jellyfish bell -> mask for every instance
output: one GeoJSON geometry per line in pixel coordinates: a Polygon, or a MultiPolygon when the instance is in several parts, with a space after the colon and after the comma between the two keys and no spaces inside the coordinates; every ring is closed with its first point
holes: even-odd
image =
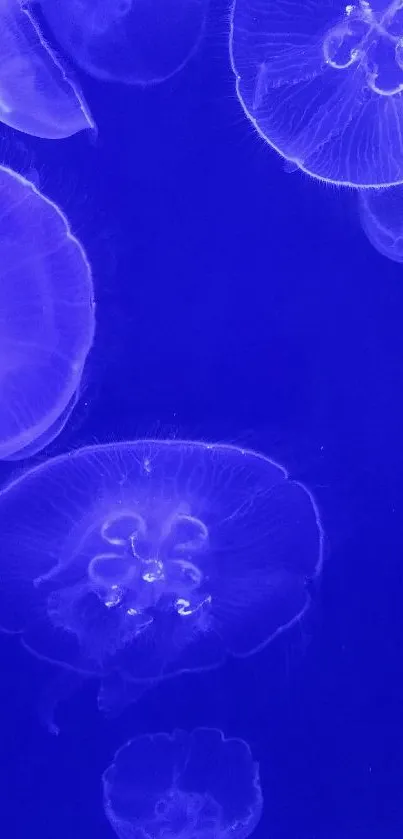
{"type": "Polygon", "coordinates": [[[235,0],[231,14],[230,53],[238,97],[247,116],[263,139],[284,158],[318,180],[356,187],[380,187],[403,183],[403,98],[403,11],[400,0],[377,2],[362,0],[350,4],[279,0],[268,4],[261,0],[235,0]]]}
{"type": "Polygon", "coordinates": [[[228,655],[247,656],[264,646],[277,634],[299,619],[310,603],[306,582],[321,571],[323,534],[318,512],[310,493],[267,457],[235,446],[176,440],[138,440],[87,447],[49,460],[22,474],[0,492],[3,560],[0,571],[0,625],[5,631],[20,633],[24,646],[37,656],[85,675],[101,678],[101,708],[112,710],[122,686],[127,697],[157,682],[182,672],[217,667],[228,655]]]}
{"type": "Polygon", "coordinates": [[[120,839],[136,836],[141,839],[152,836],[156,839],[167,839],[199,837],[203,839],[225,839],[230,835],[237,839],[246,839],[253,831],[260,820],[263,806],[258,764],[254,761],[249,745],[239,738],[226,738],[221,730],[209,728],[197,728],[190,733],[176,729],[172,734],[161,733],[141,735],[131,740],[117,751],[111,764],[103,774],[102,782],[105,814],[112,828],[120,839]]]}
{"type": "Polygon", "coordinates": [[[55,38],[66,53],[74,62],[90,75],[101,80],[119,82],[131,85],[149,85],[165,81],[183,68],[197,49],[203,34],[207,12],[208,0],[164,0],[164,4],[141,0],[72,0],[68,3],[63,0],[40,0],[43,15],[55,38]]]}
{"type": "Polygon", "coordinates": [[[12,128],[33,136],[49,139],[59,139],[68,137],[84,129],[96,129],[93,120],[78,86],[73,83],[43,37],[30,7],[16,0],[0,0],[0,19],[2,54],[2,67],[0,81],[0,120],[12,128]]]}
{"type": "Polygon", "coordinates": [[[0,459],[13,460],[32,456],[55,438],[65,425],[76,403],[84,367],[93,342],[95,326],[93,287],[91,269],[82,246],[72,234],[67,220],[57,205],[44,197],[32,183],[6,167],[0,167],[0,391],[0,459]]]}
{"type": "Polygon", "coordinates": [[[403,186],[399,185],[388,189],[370,190],[360,191],[358,197],[359,215],[362,228],[367,238],[371,244],[380,254],[393,261],[399,263],[403,263],[403,186]]]}
{"type": "Polygon", "coordinates": [[[49,425],[43,433],[36,437],[28,444],[17,451],[7,455],[2,458],[5,461],[16,461],[30,458],[46,449],[61,433],[66,426],[76,406],[79,399],[79,390],[78,387],[64,409],[54,422],[49,425]]]}

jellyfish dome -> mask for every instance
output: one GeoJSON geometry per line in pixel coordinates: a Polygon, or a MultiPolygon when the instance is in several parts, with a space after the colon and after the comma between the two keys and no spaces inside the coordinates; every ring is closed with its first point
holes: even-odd
{"type": "Polygon", "coordinates": [[[403,263],[403,185],[386,189],[359,191],[359,211],[362,228],[372,246],[381,254],[391,260],[399,263],[403,263]]]}
{"type": "Polygon", "coordinates": [[[59,139],[68,137],[86,128],[95,128],[90,112],[79,90],[68,78],[63,68],[43,37],[29,9],[19,0],[0,0],[0,20],[2,64],[0,78],[0,119],[4,124],[30,135],[48,139],[59,139]]]}
{"type": "Polygon", "coordinates": [[[281,155],[315,178],[333,183],[358,187],[377,187],[403,183],[403,12],[401,0],[358,0],[350,4],[337,0],[235,0],[231,16],[230,52],[238,96],[246,114],[264,140],[281,155]]]}
{"type": "Polygon", "coordinates": [[[216,729],[198,728],[189,733],[176,729],[171,735],[164,733],[142,735],[130,741],[116,752],[113,762],[103,774],[103,790],[105,814],[119,839],[209,839],[246,839],[254,830],[260,819],[263,805],[258,766],[254,761],[248,744],[240,739],[226,739],[221,731],[216,729]]]}
{"type": "Polygon", "coordinates": [[[102,80],[138,85],[148,85],[164,81],[174,75],[185,66],[196,50],[203,35],[207,11],[208,0],[165,0],[159,3],[152,0],[69,0],[40,0],[44,17],[56,39],[68,56],[89,74],[102,80]]]}
{"type": "Polygon", "coordinates": [[[0,166],[0,430],[0,459],[23,458],[38,451],[54,438],[65,424],[76,402],[86,359],[93,342],[95,321],[92,277],[90,267],[82,247],[72,234],[66,218],[57,206],[41,194],[34,185],[8,168],[0,166]]]}
{"type": "Polygon", "coordinates": [[[102,680],[104,703],[115,702],[116,674],[125,682],[147,684],[182,672],[218,666],[227,655],[246,656],[260,649],[282,630],[300,618],[310,602],[306,583],[319,572],[322,559],[322,533],[318,513],[310,493],[300,484],[291,480],[284,469],[261,454],[233,446],[174,440],[140,440],[87,447],[42,463],[18,477],[0,492],[0,516],[2,523],[2,561],[0,565],[0,626],[4,631],[21,633],[24,645],[36,655],[102,680]]]}

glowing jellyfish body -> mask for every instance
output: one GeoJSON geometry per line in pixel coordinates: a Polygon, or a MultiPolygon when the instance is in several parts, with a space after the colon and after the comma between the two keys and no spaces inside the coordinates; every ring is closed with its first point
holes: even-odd
{"type": "Polygon", "coordinates": [[[96,78],[129,84],[148,85],[166,80],[183,68],[198,47],[204,29],[208,0],[165,0],[161,3],[148,0],[72,0],[40,0],[44,15],[55,37],[68,55],[83,69],[96,78]]]}
{"type": "Polygon", "coordinates": [[[245,111],[259,133],[276,151],[312,176],[330,182],[355,186],[379,186],[403,183],[403,12],[401,0],[386,2],[363,0],[350,4],[335,0],[236,0],[232,11],[230,45],[231,60],[236,79],[237,93],[245,111]]]}
{"type": "Polygon", "coordinates": [[[367,190],[359,192],[359,213],[362,227],[368,239],[375,249],[384,256],[395,262],[403,263],[403,186],[398,186],[383,190],[367,190]]]}
{"type": "Polygon", "coordinates": [[[28,9],[18,0],[0,0],[0,26],[1,52],[2,56],[0,74],[0,120],[7,125],[27,134],[49,139],[61,139],[87,128],[95,128],[88,109],[79,91],[66,76],[61,66],[47,44],[28,9]]]}
{"type": "Polygon", "coordinates": [[[2,561],[0,571],[0,625],[5,631],[21,633],[24,645],[39,656],[102,680],[100,707],[106,710],[122,701],[118,685],[147,685],[180,672],[218,666],[227,655],[245,656],[259,649],[302,615],[310,602],[306,583],[319,572],[322,556],[322,533],[318,514],[310,493],[300,484],[289,479],[285,470],[262,455],[235,447],[186,441],[138,441],[85,448],[49,461],[25,473],[0,493],[0,515],[2,522],[2,561]]]}
{"type": "Polygon", "coordinates": [[[119,839],[222,839],[246,839],[253,831],[261,816],[263,802],[257,765],[246,742],[240,739],[228,739],[217,729],[200,728],[188,733],[177,729],[170,735],[163,733],[140,736],[130,741],[116,753],[113,762],[103,775],[103,788],[105,813],[119,839]]]}
{"type": "Polygon", "coordinates": [[[66,219],[57,206],[41,194],[30,182],[4,166],[0,169],[0,459],[17,459],[33,454],[53,439],[65,424],[75,404],[86,358],[92,344],[94,333],[94,306],[91,270],[82,247],[72,234],[66,219]]]}

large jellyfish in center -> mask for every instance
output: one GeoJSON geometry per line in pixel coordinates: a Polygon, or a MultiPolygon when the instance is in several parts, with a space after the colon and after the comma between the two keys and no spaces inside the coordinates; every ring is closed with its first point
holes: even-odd
{"type": "Polygon", "coordinates": [[[231,19],[230,51],[238,96],[245,111],[259,133],[277,152],[309,174],[321,180],[358,187],[385,186],[403,183],[403,0],[357,0],[352,4],[331,0],[234,0],[231,19]]]}
{"type": "Polygon", "coordinates": [[[189,733],[176,729],[171,735],[164,733],[141,735],[131,740],[116,752],[112,763],[103,774],[103,789],[105,813],[119,839],[235,839],[246,839],[253,831],[261,816],[263,801],[257,765],[246,742],[237,738],[226,739],[219,729],[198,728],[189,733]]]}
{"type": "Polygon", "coordinates": [[[322,558],[322,533],[318,513],[311,496],[302,485],[290,479],[285,470],[262,455],[233,446],[184,441],[141,440],[88,447],[48,461],[26,472],[0,492],[1,544],[0,581],[0,625],[5,631],[21,633],[24,645],[36,655],[101,680],[100,707],[109,711],[123,700],[120,693],[132,685],[144,687],[176,673],[218,666],[228,654],[244,657],[263,647],[270,639],[301,617],[309,602],[307,584],[319,571],[322,558]]]}
{"type": "Polygon", "coordinates": [[[55,204],[43,196],[33,184],[8,168],[0,166],[0,459],[18,459],[34,454],[55,438],[67,420],[76,402],[86,360],[94,339],[95,311],[91,269],[82,246],[72,233],[66,218],[55,204]]]}
{"type": "Polygon", "coordinates": [[[209,0],[137,0],[40,0],[44,16],[58,42],[70,57],[89,74],[99,79],[137,85],[147,85],[165,81],[183,68],[196,50],[203,34],[209,0]]]}
{"type": "Polygon", "coordinates": [[[61,139],[87,128],[95,128],[91,115],[80,91],[67,76],[61,64],[49,47],[28,7],[20,0],[0,0],[0,40],[1,54],[0,77],[0,120],[7,125],[24,133],[47,139],[61,139]]]}

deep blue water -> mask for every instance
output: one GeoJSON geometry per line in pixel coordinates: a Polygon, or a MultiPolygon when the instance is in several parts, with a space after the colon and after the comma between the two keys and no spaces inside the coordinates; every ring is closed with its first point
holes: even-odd
{"type": "MultiPolygon", "coordinates": [[[[401,267],[376,253],[361,233],[354,192],[325,187],[299,173],[286,173],[280,158],[257,138],[237,102],[228,60],[225,11],[214,10],[202,48],[183,73],[158,88],[139,90],[79,78],[99,128],[94,142],[83,134],[59,143],[20,137],[3,129],[2,162],[38,172],[40,189],[63,207],[93,266],[98,320],[97,340],[87,368],[83,396],[67,428],[45,455],[59,453],[85,443],[148,436],[177,436],[242,443],[280,461],[315,494],[326,535],[326,557],[321,584],[308,619],[256,656],[203,675],[186,676],[162,684],[113,721],[104,721],[95,709],[95,685],[87,685],[59,708],[60,737],[51,737],[40,724],[37,709],[40,686],[54,671],[27,655],[14,639],[0,635],[2,677],[0,685],[1,835],[13,839],[34,835],[46,839],[102,839],[114,836],[101,809],[100,777],[117,747],[138,733],[209,724],[246,739],[260,765],[265,808],[255,839],[396,839],[403,830],[403,708],[402,441],[403,287],[401,267]]],[[[12,470],[2,465],[4,479],[12,470]]]]}

